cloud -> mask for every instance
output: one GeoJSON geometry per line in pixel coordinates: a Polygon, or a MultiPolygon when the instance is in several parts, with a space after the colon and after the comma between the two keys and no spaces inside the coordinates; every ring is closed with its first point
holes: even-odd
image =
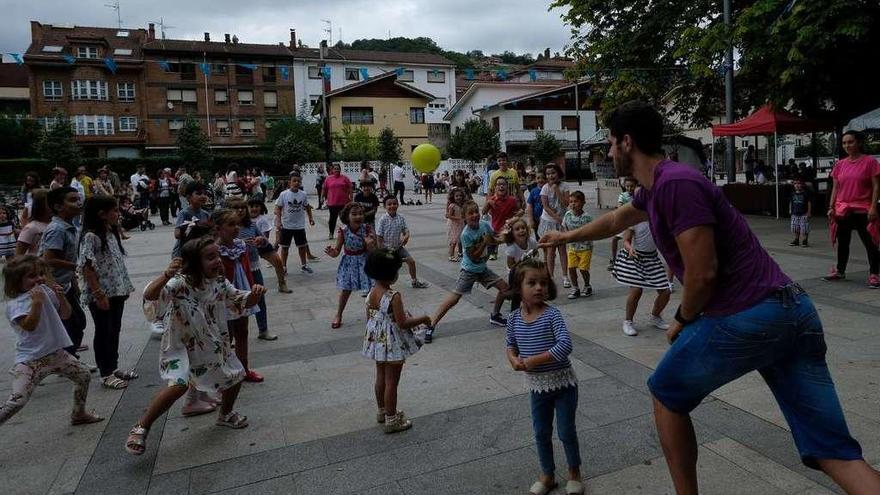
{"type": "MultiPolygon", "coordinates": [[[[169,38],[202,39],[204,32],[210,32],[213,40],[222,40],[224,33],[236,34],[243,42],[260,43],[288,42],[288,29],[296,28],[298,38],[313,47],[326,36],[324,19],[332,21],[334,42],[339,39],[340,30],[344,41],[365,38],[385,38],[390,36],[431,37],[443,48],[458,51],[481,50],[485,53],[499,53],[506,50],[536,54],[546,48],[561,52],[569,40],[569,28],[561,22],[559,9],[547,10],[548,3],[534,0],[479,1],[471,0],[404,0],[377,2],[373,0],[252,0],[248,2],[237,0],[190,1],[170,0],[124,0],[120,3],[124,27],[146,27],[147,23],[163,18],[165,23],[175,27],[166,31],[169,38]]],[[[0,22],[0,52],[22,52],[30,43],[29,19],[45,23],[91,26],[116,26],[116,12],[104,6],[108,0],[30,0],[0,0],[0,10],[5,14],[0,22]]]]}

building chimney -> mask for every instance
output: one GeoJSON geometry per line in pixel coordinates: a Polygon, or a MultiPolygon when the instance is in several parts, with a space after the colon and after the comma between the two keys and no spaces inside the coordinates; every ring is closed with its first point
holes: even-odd
{"type": "Polygon", "coordinates": [[[147,40],[150,41],[154,41],[155,39],[155,27],[154,23],[149,23],[148,26],[148,36],[147,40]]]}
{"type": "Polygon", "coordinates": [[[229,43],[231,42],[230,38],[230,34],[227,33],[224,35],[225,39],[225,43],[229,43]]]}
{"type": "Polygon", "coordinates": [[[544,52],[544,58],[550,58],[550,49],[548,48],[546,48],[544,52]]]}
{"type": "Polygon", "coordinates": [[[239,41],[239,37],[238,39],[237,35],[233,35],[232,38],[232,42],[233,44],[237,44],[239,41]]]}
{"type": "Polygon", "coordinates": [[[206,42],[210,42],[210,34],[209,32],[205,32],[204,35],[204,41],[206,42]]]}
{"type": "Polygon", "coordinates": [[[297,44],[296,43],[296,33],[295,29],[290,29],[290,48],[296,48],[297,44]]]}

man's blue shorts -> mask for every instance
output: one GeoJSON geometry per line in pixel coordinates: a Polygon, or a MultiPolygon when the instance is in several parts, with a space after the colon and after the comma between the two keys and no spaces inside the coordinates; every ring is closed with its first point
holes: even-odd
{"type": "Polygon", "coordinates": [[[825,359],[826,349],[822,325],[811,299],[797,287],[798,292],[783,299],[781,291],[764,299],[745,311],[722,317],[702,317],[684,328],[648,380],[648,386],[654,397],[671,411],[686,414],[695,409],[705,397],[720,387],[754,370],[759,371],[773,393],[788,423],[802,460],[809,467],[817,469],[817,459],[862,460],[861,447],[850,435],[825,359]]]}

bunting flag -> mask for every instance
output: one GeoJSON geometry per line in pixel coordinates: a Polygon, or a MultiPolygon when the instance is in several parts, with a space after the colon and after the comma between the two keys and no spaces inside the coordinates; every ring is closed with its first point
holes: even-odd
{"type": "Polygon", "coordinates": [[[361,67],[359,70],[361,78],[362,79],[364,80],[369,79],[369,72],[367,68],[361,67]]]}
{"type": "Polygon", "coordinates": [[[17,65],[23,65],[23,61],[21,57],[20,53],[9,53],[9,54],[15,61],[17,65]]]}
{"type": "Polygon", "coordinates": [[[327,66],[323,66],[325,67],[321,67],[321,72],[324,78],[326,79],[330,79],[332,74],[331,67],[327,66]]]}
{"type": "Polygon", "coordinates": [[[403,67],[399,67],[395,69],[395,72],[398,77],[399,77],[403,76],[404,72],[404,68],[403,67]]]}
{"type": "Polygon", "coordinates": [[[507,76],[507,73],[505,69],[498,69],[496,72],[496,76],[497,76],[499,80],[506,80],[507,76]]]}
{"type": "Polygon", "coordinates": [[[474,78],[474,70],[470,68],[466,68],[468,69],[465,69],[465,76],[466,80],[473,80],[474,78]]]}
{"type": "Polygon", "coordinates": [[[74,56],[67,54],[61,56],[68,64],[74,64],[76,60],[74,56]]]}
{"type": "Polygon", "coordinates": [[[280,66],[279,69],[282,79],[282,80],[286,80],[285,81],[289,79],[289,68],[286,66],[280,66]]]}
{"type": "Polygon", "coordinates": [[[533,68],[530,68],[528,72],[530,80],[532,81],[536,81],[537,79],[537,70],[533,68]]]}
{"type": "Polygon", "coordinates": [[[163,59],[164,60],[159,60],[158,63],[161,69],[166,72],[170,72],[171,69],[170,64],[168,61],[163,59]]]}
{"type": "Polygon", "coordinates": [[[252,71],[256,70],[257,66],[256,64],[246,63],[238,63],[237,65],[241,67],[245,68],[251,71],[252,71]]]}
{"type": "Polygon", "coordinates": [[[105,66],[114,74],[116,73],[117,69],[117,65],[115,61],[111,58],[109,57],[105,57],[103,61],[104,61],[105,66]]]}
{"type": "Polygon", "coordinates": [[[210,64],[206,62],[198,63],[201,70],[205,76],[209,76],[211,69],[211,68],[210,64]]]}

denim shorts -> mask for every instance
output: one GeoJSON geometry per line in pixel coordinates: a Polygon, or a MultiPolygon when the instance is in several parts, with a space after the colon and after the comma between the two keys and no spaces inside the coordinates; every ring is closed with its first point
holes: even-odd
{"type": "Polygon", "coordinates": [[[790,428],[802,460],[806,466],[817,469],[817,459],[862,460],[861,446],[850,436],[839,400],[825,360],[826,346],[821,322],[810,297],[798,288],[783,298],[784,288],[748,309],[732,315],[716,317],[705,316],[685,327],[648,380],[648,386],[653,396],[667,408],[677,413],[686,414],[696,408],[705,397],[722,386],[754,370],[760,373],[772,391],[790,428]]]}

